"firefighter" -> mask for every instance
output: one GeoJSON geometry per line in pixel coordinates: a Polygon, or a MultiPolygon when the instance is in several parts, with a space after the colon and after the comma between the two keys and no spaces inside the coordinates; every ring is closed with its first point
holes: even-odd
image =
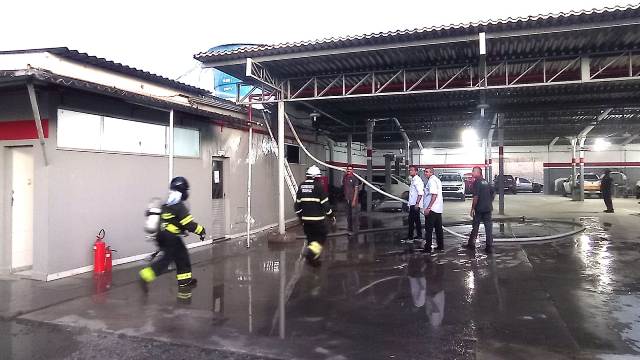
{"type": "Polygon", "coordinates": [[[177,274],[178,292],[188,292],[197,285],[197,280],[192,277],[189,254],[181,237],[188,231],[200,236],[200,240],[204,240],[205,230],[203,226],[196,223],[183,202],[189,197],[189,184],[185,178],[179,176],[171,180],[170,187],[170,193],[166,203],[162,207],[160,230],[157,239],[161,254],[148,266],[139,271],[141,285],[144,291],[148,292],[148,284],[161,274],[168,271],[168,267],[171,263],[175,263],[177,274]]]}
{"type": "Polygon", "coordinates": [[[335,216],[330,206],[328,197],[322,185],[319,180],[320,170],[317,166],[313,165],[306,171],[306,180],[299,187],[296,198],[295,209],[296,213],[303,223],[304,232],[307,238],[307,246],[304,253],[305,258],[310,265],[315,267],[321,265],[319,260],[327,235],[327,231],[326,220],[328,216],[335,223],[335,216]]]}

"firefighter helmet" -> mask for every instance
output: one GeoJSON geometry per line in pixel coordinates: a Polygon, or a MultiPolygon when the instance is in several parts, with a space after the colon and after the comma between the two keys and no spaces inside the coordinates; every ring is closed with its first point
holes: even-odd
{"type": "Polygon", "coordinates": [[[306,175],[309,177],[317,177],[321,175],[321,171],[315,164],[307,169],[306,175]]]}
{"type": "Polygon", "coordinates": [[[183,200],[186,200],[186,197],[188,197],[189,184],[185,177],[179,176],[174,178],[173,178],[170,183],[170,190],[177,191],[183,194],[183,200]]]}

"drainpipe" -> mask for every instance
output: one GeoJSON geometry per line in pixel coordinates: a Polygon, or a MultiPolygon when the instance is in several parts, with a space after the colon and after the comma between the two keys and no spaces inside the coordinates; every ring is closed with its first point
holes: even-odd
{"type": "Polygon", "coordinates": [[[174,109],[170,109],[169,120],[169,183],[173,179],[174,169],[174,109]]]}
{"type": "Polygon", "coordinates": [[[48,166],[49,163],[46,151],[45,144],[43,129],[36,95],[35,90],[33,83],[27,83],[27,88],[36,126],[41,150],[42,152],[45,166],[48,166]]]}

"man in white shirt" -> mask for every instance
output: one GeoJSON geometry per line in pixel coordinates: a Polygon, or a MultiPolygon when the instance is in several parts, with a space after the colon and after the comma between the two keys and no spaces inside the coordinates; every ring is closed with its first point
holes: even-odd
{"type": "Polygon", "coordinates": [[[417,234],[417,238],[422,239],[422,228],[420,220],[420,208],[422,205],[422,199],[424,192],[424,184],[418,173],[417,167],[412,165],[408,168],[410,169],[411,182],[408,201],[409,209],[408,240],[410,241],[414,239],[414,226],[417,234]]]}
{"type": "Polygon", "coordinates": [[[442,220],[443,206],[442,185],[440,180],[434,173],[434,168],[427,168],[424,170],[425,176],[428,180],[425,187],[424,196],[425,234],[425,239],[426,241],[424,249],[425,253],[430,253],[432,250],[432,235],[434,228],[436,233],[436,240],[437,244],[436,251],[444,251],[443,236],[443,229],[442,220]]]}

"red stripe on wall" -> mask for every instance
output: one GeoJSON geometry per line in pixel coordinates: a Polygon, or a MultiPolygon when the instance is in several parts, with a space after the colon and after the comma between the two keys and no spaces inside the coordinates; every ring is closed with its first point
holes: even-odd
{"type": "MultiPolygon", "coordinates": [[[[38,134],[35,122],[35,120],[17,120],[15,121],[4,121],[0,122],[0,140],[29,140],[38,139],[38,134]]],[[[49,128],[47,119],[42,119],[42,125],[45,139],[49,137],[49,128]]]]}
{"type": "MultiPolygon", "coordinates": [[[[587,167],[640,167],[640,162],[587,162],[583,164],[587,167]]],[[[557,163],[543,163],[543,168],[567,168],[572,166],[572,163],[566,162],[568,163],[561,163],[555,162],[557,163]]]]}
{"type": "MultiPolygon", "coordinates": [[[[484,167],[484,164],[416,164],[417,167],[422,168],[429,166],[438,169],[467,169],[471,170],[474,167],[484,167]]],[[[348,164],[344,162],[331,161],[327,161],[327,163],[335,166],[342,167],[346,167],[348,164]]],[[[354,168],[359,169],[366,169],[366,164],[353,164],[354,168]]],[[[384,166],[377,165],[372,167],[374,169],[384,169],[384,166]]]]}

